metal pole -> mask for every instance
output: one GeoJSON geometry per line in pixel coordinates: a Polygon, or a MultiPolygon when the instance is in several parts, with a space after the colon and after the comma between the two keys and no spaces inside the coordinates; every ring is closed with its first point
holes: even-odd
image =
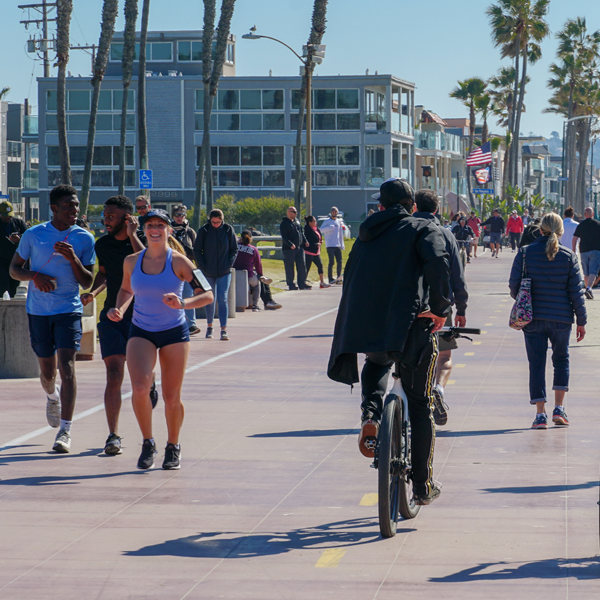
{"type": "MultiPolygon", "coordinates": [[[[590,196],[589,194],[590,204],[591,204],[593,189],[593,173],[594,165],[593,167],[594,147],[594,140],[592,137],[591,149],[591,153],[590,174],[590,196]]],[[[597,213],[595,209],[595,211],[594,216],[597,217],[597,213]]],[[[590,124],[590,129],[591,127],[591,122],[590,124]]]]}
{"type": "Polygon", "coordinates": [[[45,49],[43,53],[44,77],[46,78],[50,77],[50,65],[48,55],[48,45],[47,47],[48,33],[47,6],[46,5],[47,0],[43,0],[42,4],[43,20],[43,38],[45,46],[45,49]]]}
{"type": "Polygon", "coordinates": [[[306,112],[306,187],[306,216],[311,215],[312,211],[312,158],[311,139],[312,119],[311,115],[312,93],[312,62],[311,57],[312,53],[309,48],[306,70],[307,68],[307,89],[306,112]]]}

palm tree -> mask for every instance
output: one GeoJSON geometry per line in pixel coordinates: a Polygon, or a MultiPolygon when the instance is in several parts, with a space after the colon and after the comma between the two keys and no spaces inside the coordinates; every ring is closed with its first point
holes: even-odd
{"type": "Polygon", "coordinates": [[[200,218],[202,189],[204,185],[204,179],[206,175],[206,208],[208,213],[213,207],[212,172],[210,142],[210,121],[213,102],[217,94],[219,82],[225,61],[231,22],[235,6],[235,0],[223,0],[221,7],[221,12],[216,32],[216,39],[214,59],[212,53],[212,43],[214,36],[214,24],[216,16],[216,0],[205,0],[204,26],[203,35],[203,53],[202,58],[203,66],[204,102],[204,130],[196,181],[196,188],[192,226],[196,230],[200,225],[200,218]]]}
{"type": "Polygon", "coordinates": [[[0,100],[1,100],[6,96],[7,96],[11,89],[10,87],[4,87],[0,89],[0,100]]]}
{"type": "Polygon", "coordinates": [[[86,156],[80,200],[80,211],[81,215],[87,215],[87,211],[93,163],[94,145],[96,130],[96,120],[101,86],[109,56],[110,45],[114,34],[115,22],[118,11],[118,0],[104,0],[102,16],[101,30],[97,54],[94,66],[94,72],[91,82],[93,89],[88,134],[86,156]]]}
{"type": "Polygon", "coordinates": [[[57,62],[54,66],[58,66],[57,87],[57,116],[59,151],[59,159],[61,171],[61,182],[70,185],[72,181],[71,174],[66,121],[66,68],[69,60],[70,38],[70,24],[73,7],[73,0],[56,0],[57,35],[57,62]]]}
{"type": "Polygon", "coordinates": [[[491,97],[489,93],[486,92],[481,95],[475,98],[475,101],[474,101],[476,112],[481,114],[483,120],[482,133],[482,137],[481,141],[484,145],[488,140],[488,116],[492,109],[491,104],[491,97]]]}
{"type": "MultiPolygon", "coordinates": [[[[314,70],[314,65],[310,64],[305,71],[302,79],[299,98],[300,102],[299,109],[296,142],[295,186],[295,206],[299,212],[301,207],[302,173],[302,134],[304,126],[304,122],[306,106],[308,82],[308,78],[314,70]],[[310,69],[310,73],[306,72],[310,69]]],[[[311,31],[308,42],[309,45],[320,45],[326,29],[326,16],[328,0],[315,0],[313,10],[311,31]]]]}
{"type": "MultiPolygon", "coordinates": [[[[143,0],[140,37],[140,48],[138,64],[138,78],[137,101],[138,124],[137,131],[138,147],[140,166],[141,169],[149,169],[147,137],[146,108],[146,47],[149,17],[149,8],[150,0],[143,0]]],[[[144,194],[149,193],[145,189],[144,194]]]]}
{"type": "MultiPolygon", "coordinates": [[[[118,173],[119,191],[120,195],[124,195],[125,183],[127,116],[130,84],[133,74],[133,65],[135,57],[136,33],[136,24],[138,13],[138,0],[125,0],[124,10],[125,18],[125,24],[123,37],[124,41],[123,45],[122,68],[123,93],[121,109],[120,136],[119,169],[118,173]]],[[[138,82],[143,79],[139,70],[138,82]]]]}

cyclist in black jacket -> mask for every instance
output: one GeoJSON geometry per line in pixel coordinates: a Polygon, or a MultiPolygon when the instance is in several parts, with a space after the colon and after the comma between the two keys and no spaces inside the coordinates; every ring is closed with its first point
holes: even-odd
{"type": "Polygon", "coordinates": [[[471,246],[471,242],[474,237],[474,233],[471,227],[467,225],[467,220],[465,216],[460,218],[458,226],[454,228],[453,232],[455,237],[458,242],[470,242],[464,244],[466,250],[467,256],[467,262],[471,263],[470,262],[471,246]]]}

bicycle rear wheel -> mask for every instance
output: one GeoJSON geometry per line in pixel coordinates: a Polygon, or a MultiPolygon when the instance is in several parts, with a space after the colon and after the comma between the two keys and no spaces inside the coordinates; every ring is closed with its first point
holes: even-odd
{"type": "Polygon", "coordinates": [[[401,436],[401,402],[397,396],[390,394],[386,399],[381,422],[378,440],[378,499],[379,521],[381,535],[385,538],[393,537],[396,533],[400,496],[401,477],[399,468],[401,436]]]}
{"type": "MultiPolygon", "coordinates": [[[[415,504],[413,494],[413,483],[410,470],[411,462],[411,442],[410,423],[407,422],[406,428],[402,424],[401,433],[401,463],[405,468],[400,478],[399,491],[399,512],[404,519],[411,519],[417,516],[421,506],[415,504]]],[[[401,408],[401,423],[405,422],[404,416],[401,408]]]]}

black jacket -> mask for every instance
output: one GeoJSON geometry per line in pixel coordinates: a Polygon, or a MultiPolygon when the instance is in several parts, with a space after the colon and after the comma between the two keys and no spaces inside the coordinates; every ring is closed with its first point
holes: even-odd
{"type": "Polygon", "coordinates": [[[282,239],[282,248],[290,251],[292,244],[296,246],[296,248],[304,248],[307,240],[306,239],[301,224],[296,220],[292,221],[288,217],[284,217],[280,225],[280,231],[282,239]]]}
{"type": "Polygon", "coordinates": [[[320,249],[319,242],[323,242],[323,235],[319,236],[320,231],[318,227],[316,232],[310,225],[306,224],[304,228],[304,232],[305,238],[309,245],[305,250],[310,253],[315,255],[320,253],[320,249]]]}
{"type": "Polygon", "coordinates": [[[516,298],[521,285],[523,252],[526,252],[526,277],[531,278],[531,291],[534,320],[544,320],[568,323],[573,323],[575,312],[577,325],[586,325],[587,317],[584,296],[584,287],[577,257],[571,250],[559,245],[559,250],[553,261],[549,260],[545,253],[545,248],[549,237],[543,236],[534,241],[527,247],[519,251],[514,260],[509,281],[511,297],[516,298]]]}
{"type": "Polygon", "coordinates": [[[460,259],[460,251],[453,232],[446,228],[442,227],[438,220],[433,214],[426,212],[415,212],[412,217],[419,218],[430,219],[439,227],[445,239],[446,245],[446,251],[448,252],[450,265],[450,278],[451,282],[450,297],[451,301],[455,304],[458,316],[465,316],[467,307],[468,297],[468,293],[462,263],[460,259]]]}
{"type": "Polygon", "coordinates": [[[537,239],[542,236],[539,224],[533,223],[524,228],[524,232],[518,244],[520,248],[527,246],[537,239]]]}
{"type": "Polygon", "coordinates": [[[503,233],[505,230],[505,223],[503,218],[499,216],[495,217],[491,216],[481,225],[485,226],[489,226],[490,232],[495,233],[503,233]]]}
{"type": "Polygon", "coordinates": [[[0,222],[0,263],[4,266],[9,266],[18,247],[18,245],[9,240],[10,235],[16,233],[22,236],[27,229],[27,224],[21,218],[15,217],[10,217],[8,223],[0,222]]]}
{"type": "Polygon", "coordinates": [[[456,240],[463,241],[467,241],[475,237],[474,233],[471,227],[467,225],[462,228],[459,224],[452,232],[454,235],[456,240]]]}
{"type": "Polygon", "coordinates": [[[333,380],[348,384],[358,383],[357,353],[372,352],[389,352],[402,355],[408,348],[416,335],[423,348],[430,337],[431,320],[416,318],[419,313],[430,308],[434,314],[445,317],[449,314],[451,305],[449,280],[450,274],[445,239],[439,227],[429,220],[411,217],[403,207],[397,205],[366,218],[360,229],[359,238],[354,245],[345,268],[343,292],[336,321],[327,375],[333,380]]]}
{"type": "Polygon", "coordinates": [[[177,225],[174,221],[172,224],[173,232],[173,236],[184,248],[187,258],[193,261],[195,260],[194,251],[194,245],[196,237],[196,232],[190,227],[188,221],[184,220],[182,225],[177,225]]]}
{"type": "Polygon", "coordinates": [[[220,277],[229,274],[238,252],[238,248],[237,239],[233,228],[231,225],[224,223],[218,228],[213,227],[209,221],[199,229],[194,246],[194,253],[197,265],[204,274],[209,277],[220,277]]]}

